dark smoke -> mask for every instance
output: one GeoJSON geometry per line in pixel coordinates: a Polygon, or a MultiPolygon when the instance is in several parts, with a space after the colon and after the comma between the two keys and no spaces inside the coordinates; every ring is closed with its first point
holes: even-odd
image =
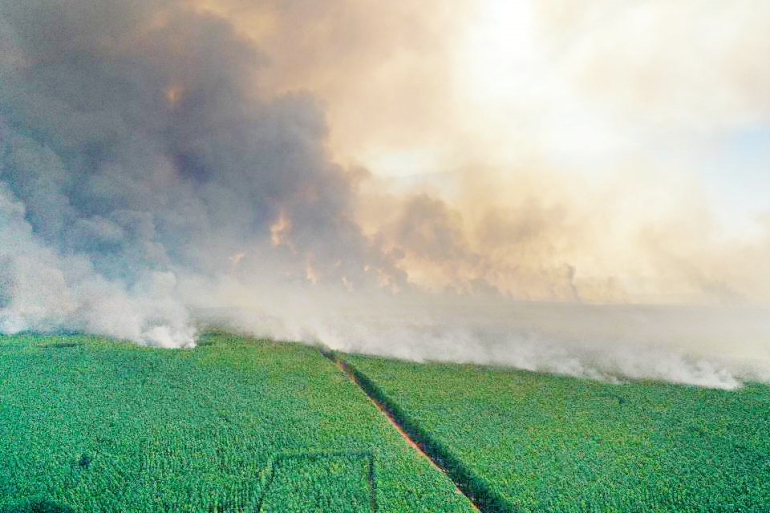
{"type": "Polygon", "coordinates": [[[0,3],[0,23],[3,45],[0,69],[1,154],[0,223],[2,273],[0,300],[3,330],[68,328],[87,330],[163,344],[189,344],[193,340],[184,308],[176,298],[177,281],[182,275],[212,277],[229,269],[233,255],[246,254],[239,266],[260,266],[263,259],[282,262],[279,271],[293,277],[311,262],[315,273],[361,286],[371,280],[361,262],[367,262],[371,274],[388,263],[376,255],[349,214],[354,179],[328,160],[324,146],[327,129],[322,111],[311,96],[300,94],[273,97],[260,90],[260,70],[267,60],[222,19],[193,11],[182,2],[34,1],[0,3]],[[291,224],[284,243],[272,248],[270,225],[283,216],[291,224]]]}
{"type": "MultiPolygon", "coordinates": [[[[576,306],[589,293],[608,301],[622,301],[624,290],[611,273],[585,278],[576,273],[575,254],[604,271],[591,244],[607,243],[608,216],[593,211],[609,202],[582,201],[591,215],[584,215],[569,202],[539,202],[537,192],[558,188],[549,182],[506,196],[506,209],[493,194],[470,194],[475,209],[461,208],[427,194],[392,198],[370,206],[379,227],[364,234],[359,216],[368,197],[357,189],[368,173],[335,164],[327,148],[328,130],[321,103],[310,93],[277,93],[270,85],[271,58],[227,20],[181,0],[127,1],[105,0],[0,0],[0,332],[76,330],[169,347],[191,347],[200,321],[211,318],[257,334],[325,343],[335,348],[424,360],[437,359],[497,364],[611,380],[617,375],[731,388],[744,379],[769,379],[760,367],[769,360],[770,325],[763,310],[653,310],[576,306]],[[429,283],[449,284],[442,290],[422,291],[414,278],[421,272],[429,283]],[[570,304],[519,304],[515,299],[560,299],[570,304]]],[[[693,267],[690,246],[700,248],[700,232],[650,231],[645,240],[666,268],[720,298],[744,298],[743,289],[764,291],[768,269],[758,271],[759,280],[743,280],[745,266],[735,266],[738,279],[720,280],[707,271],[721,266],[720,253],[693,267]]],[[[766,261],[766,245],[747,252],[746,262],[766,261]]],[[[641,268],[663,283],[670,279],[653,264],[641,268]]],[[[606,195],[622,205],[619,194],[606,195]]]]}

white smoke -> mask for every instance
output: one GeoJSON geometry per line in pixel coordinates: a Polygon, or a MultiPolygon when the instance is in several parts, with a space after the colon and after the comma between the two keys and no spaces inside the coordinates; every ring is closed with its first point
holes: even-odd
{"type": "Polygon", "coordinates": [[[82,255],[62,256],[38,238],[25,218],[25,207],[4,187],[0,187],[0,323],[0,333],[16,333],[27,330],[46,332],[56,330],[84,331],[164,347],[189,347],[194,345],[195,333],[189,321],[187,311],[174,296],[174,275],[170,273],[152,273],[129,290],[126,285],[116,281],[109,281],[94,271],[91,262],[82,255]]]}
{"type": "MultiPolygon", "coordinates": [[[[243,309],[232,301],[231,307],[207,308],[201,303],[196,311],[198,318],[244,332],[278,340],[299,340],[345,352],[369,354],[420,362],[456,362],[507,367],[621,383],[628,379],[662,381],[725,389],[739,388],[744,381],[770,381],[770,311],[762,308],[706,306],[585,305],[565,303],[538,303],[441,297],[420,293],[404,295],[397,299],[381,293],[350,297],[311,290],[300,296],[273,294],[266,302],[244,301],[251,306],[243,309]]],[[[249,297],[249,292],[232,283],[221,291],[225,297],[249,297]]],[[[228,305],[224,297],[216,304],[228,305]]]]}
{"type": "MultiPolygon", "coordinates": [[[[270,58],[227,19],[180,0],[126,2],[114,0],[30,0],[0,3],[0,285],[0,333],[73,331],[94,333],[161,347],[193,347],[199,329],[216,322],[254,334],[322,344],[332,348],[411,359],[492,364],[606,380],[653,379],[731,389],[750,379],[769,380],[770,328],[766,310],[748,308],[585,306],[580,300],[627,301],[630,284],[654,297],[667,288],[712,302],[767,300],[769,237],[737,247],[707,231],[708,209],[691,209],[687,187],[651,208],[662,189],[634,187],[637,202],[628,202],[628,181],[600,190],[588,183],[579,187],[559,173],[512,173],[504,180],[494,173],[468,171],[453,186],[468,193],[451,196],[362,191],[380,186],[363,170],[336,165],[328,147],[329,133],[322,103],[310,93],[271,90],[270,58]],[[513,299],[568,300],[573,304],[528,304],[513,299]]],[[[586,77],[596,65],[574,71],[586,77]]]]}

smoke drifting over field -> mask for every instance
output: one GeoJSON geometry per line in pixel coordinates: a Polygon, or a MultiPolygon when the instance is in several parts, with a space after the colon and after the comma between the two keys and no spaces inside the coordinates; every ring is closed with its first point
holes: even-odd
{"type": "MultiPolygon", "coordinates": [[[[744,379],[769,379],[761,370],[770,360],[770,321],[764,308],[770,301],[770,208],[758,208],[749,229],[731,224],[688,161],[669,146],[619,143],[597,128],[597,147],[579,157],[599,164],[595,174],[571,168],[570,148],[584,145],[566,118],[596,128],[564,101],[565,91],[549,91],[559,81],[529,61],[554,57],[548,52],[512,58],[544,90],[509,83],[520,99],[500,101],[507,120],[496,119],[489,108],[459,94],[474,88],[456,81],[454,69],[464,62],[449,44],[478,9],[476,2],[457,3],[457,13],[444,12],[436,1],[408,8],[408,3],[288,2],[230,2],[75,0],[0,1],[0,332],[78,330],[167,347],[192,347],[200,320],[212,318],[258,334],[324,343],[332,347],[415,359],[494,363],[580,376],[650,378],[730,388],[744,379]],[[394,179],[391,167],[410,169],[427,153],[428,166],[394,179]],[[631,303],[698,303],[709,307],[631,307],[631,303]],[[437,140],[448,140],[453,150],[436,149],[437,140]]],[[[770,44],[751,2],[729,11],[743,32],[722,34],[718,66],[735,80],[721,80],[712,92],[699,90],[712,105],[698,140],[687,139],[694,115],[683,113],[670,85],[684,83],[669,59],[657,70],[652,57],[635,61],[631,40],[610,56],[595,34],[617,39],[618,30],[592,32],[598,11],[574,1],[573,9],[585,13],[569,31],[554,29],[567,19],[544,16],[543,38],[572,32],[574,49],[559,55],[558,68],[575,80],[571,95],[612,98],[612,112],[643,120],[627,131],[648,142],[678,138],[689,149],[729,128],[770,124],[770,107],[762,93],[770,89],[770,76],[746,56],[770,44]],[[654,90],[637,106],[623,84],[598,84],[605,68],[612,77],[648,76],[654,90]],[[732,70],[733,54],[744,55],[743,68],[732,70]]],[[[657,6],[644,15],[677,21],[690,11],[660,13],[657,6]]]]}
{"type": "Polygon", "coordinates": [[[315,272],[332,272],[360,282],[367,279],[360,262],[381,265],[349,213],[352,194],[352,180],[326,157],[324,117],[312,96],[299,94],[261,100],[251,87],[264,58],[223,20],[196,13],[180,2],[133,4],[118,2],[33,2],[4,6],[4,57],[3,120],[3,258],[7,261],[3,292],[5,329],[63,327],[98,331],[164,345],[191,345],[193,338],[178,290],[180,277],[207,279],[214,283],[231,274],[235,265],[304,278],[311,253],[315,272]]]}

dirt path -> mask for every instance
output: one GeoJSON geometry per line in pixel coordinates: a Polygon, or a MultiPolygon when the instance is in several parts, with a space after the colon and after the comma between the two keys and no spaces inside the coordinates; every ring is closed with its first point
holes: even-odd
{"type": "Polygon", "coordinates": [[[388,421],[407,443],[411,447],[415,450],[432,465],[435,469],[444,474],[455,484],[455,493],[466,496],[473,507],[474,511],[481,512],[473,498],[464,493],[458,485],[444,468],[427,453],[423,449],[407,432],[403,426],[398,421],[387,409],[387,408],[368,392],[367,387],[363,386],[354,372],[348,366],[345,361],[335,354],[322,350],[322,354],[332,362],[352,382],[364,392],[369,400],[385,417],[388,421]]]}

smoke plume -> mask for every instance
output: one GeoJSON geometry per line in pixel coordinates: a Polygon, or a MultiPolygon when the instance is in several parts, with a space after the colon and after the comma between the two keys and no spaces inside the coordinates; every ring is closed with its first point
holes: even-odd
{"type": "MultiPolygon", "coordinates": [[[[79,330],[164,347],[194,347],[198,328],[212,321],[257,334],[325,344],[334,348],[415,359],[487,363],[601,379],[650,378],[732,389],[745,379],[769,379],[770,339],[770,223],[758,215],[749,235],[727,229],[697,174],[677,170],[677,155],[648,132],[656,122],[666,125],[654,134],[680,133],[694,123],[667,84],[686,84],[671,57],[658,68],[651,57],[665,52],[652,47],[644,60],[629,54],[637,47],[624,39],[632,16],[624,11],[603,38],[625,44],[606,44],[591,27],[609,13],[573,3],[578,16],[539,15],[549,50],[511,61],[544,86],[540,93],[517,79],[509,85],[519,95],[496,111],[465,97],[463,58],[450,44],[467,36],[462,20],[476,16],[478,3],[461,1],[451,13],[435,1],[409,7],[407,2],[256,2],[69,0],[30,0],[0,4],[0,332],[79,330]],[[565,98],[576,95],[642,124],[623,128],[643,142],[630,144],[596,133],[608,156],[595,176],[564,165],[563,118],[580,115],[565,98]],[[397,155],[394,166],[407,169],[426,154],[428,168],[394,177],[381,169],[387,152],[397,155]],[[556,70],[573,83],[569,93],[557,89],[556,70]],[[630,306],[639,303],[693,304],[698,306],[630,306]],[[647,95],[633,89],[644,82],[651,88],[647,95]],[[518,120],[500,124],[505,112],[518,120]],[[539,129],[554,120],[560,129],[539,129]],[[599,75],[619,80],[600,84],[599,75]]],[[[721,34],[727,48],[715,57],[719,68],[735,79],[700,94],[719,99],[708,113],[708,133],[768,120],[766,72],[730,58],[737,51],[770,43],[752,24],[748,34],[721,34]]],[[[674,23],[690,11],[671,13],[656,4],[651,14],[674,23]]],[[[729,11],[740,24],[749,13],[736,6],[729,11]]]]}

